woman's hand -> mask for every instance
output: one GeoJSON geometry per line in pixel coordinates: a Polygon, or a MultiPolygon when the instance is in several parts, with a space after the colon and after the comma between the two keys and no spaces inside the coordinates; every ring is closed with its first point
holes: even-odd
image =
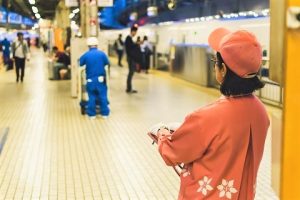
{"type": "Polygon", "coordinates": [[[171,139],[171,135],[172,135],[170,131],[166,127],[162,127],[158,130],[157,134],[158,140],[162,140],[166,138],[171,139]]]}

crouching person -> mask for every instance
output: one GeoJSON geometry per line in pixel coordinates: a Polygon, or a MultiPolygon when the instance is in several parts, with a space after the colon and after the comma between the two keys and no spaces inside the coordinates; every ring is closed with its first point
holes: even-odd
{"type": "Polygon", "coordinates": [[[88,104],[87,113],[90,119],[96,119],[96,102],[100,104],[100,113],[103,118],[107,118],[110,112],[108,105],[107,90],[106,78],[105,65],[109,65],[109,61],[105,53],[97,49],[98,44],[98,40],[94,37],[87,38],[87,45],[89,46],[89,50],[80,57],[80,66],[86,65],[86,89],[89,97],[88,104]]]}

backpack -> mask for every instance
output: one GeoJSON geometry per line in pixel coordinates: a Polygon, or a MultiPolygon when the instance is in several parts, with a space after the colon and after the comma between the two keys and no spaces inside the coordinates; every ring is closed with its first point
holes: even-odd
{"type": "Polygon", "coordinates": [[[145,50],[145,54],[148,55],[152,55],[153,53],[149,47],[147,45],[144,50],[145,50]]]}
{"type": "Polygon", "coordinates": [[[118,50],[118,48],[117,41],[115,41],[113,46],[114,50],[118,50]]]}

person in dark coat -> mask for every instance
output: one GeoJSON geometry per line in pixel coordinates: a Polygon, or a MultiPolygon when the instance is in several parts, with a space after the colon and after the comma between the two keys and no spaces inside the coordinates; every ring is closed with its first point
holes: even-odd
{"type": "Polygon", "coordinates": [[[132,80],[134,73],[136,69],[136,63],[140,62],[139,61],[139,57],[137,51],[139,50],[139,46],[135,43],[134,43],[132,38],[136,35],[138,28],[134,26],[132,26],[130,31],[130,35],[128,35],[125,41],[125,46],[127,55],[127,59],[129,70],[129,72],[127,78],[127,85],[126,92],[129,93],[137,93],[137,91],[132,89],[132,80]]]}

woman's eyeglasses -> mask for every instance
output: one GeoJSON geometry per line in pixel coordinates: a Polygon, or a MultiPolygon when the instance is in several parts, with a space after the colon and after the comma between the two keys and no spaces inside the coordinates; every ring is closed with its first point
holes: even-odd
{"type": "Polygon", "coordinates": [[[219,61],[215,58],[211,58],[211,61],[213,64],[214,67],[217,63],[219,61]]]}

